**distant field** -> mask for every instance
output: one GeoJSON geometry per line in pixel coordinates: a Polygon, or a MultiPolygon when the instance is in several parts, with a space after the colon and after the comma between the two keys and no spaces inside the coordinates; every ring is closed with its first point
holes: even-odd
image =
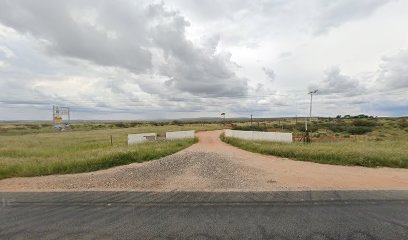
{"type": "MultiPolygon", "coordinates": [[[[0,179],[4,178],[22,176],[33,176],[70,173],[87,172],[135,162],[141,162],[160,158],[164,156],[172,154],[193,144],[196,140],[161,141],[128,146],[127,143],[127,134],[131,133],[156,132],[163,136],[166,131],[189,130],[212,130],[221,128],[220,124],[192,124],[155,126],[148,124],[142,124],[135,127],[112,128],[105,128],[90,130],[74,126],[74,131],[60,132],[54,132],[50,126],[45,126],[38,129],[31,129],[23,128],[19,130],[15,128],[11,131],[5,131],[0,134],[0,179]],[[111,134],[113,139],[113,146],[111,146],[110,139],[111,134]]],[[[14,127],[10,124],[8,124],[9,129],[14,127]]],[[[91,125],[89,128],[95,127],[91,125]]]]}
{"type": "MultiPolygon", "coordinates": [[[[178,121],[164,121],[162,122],[76,122],[72,123],[71,128],[67,131],[71,132],[97,130],[125,130],[126,132],[131,131],[140,131],[144,132],[155,131],[163,134],[167,131],[175,131],[185,129],[193,129],[197,131],[205,130],[219,129],[223,126],[219,123],[185,123],[178,121]]],[[[0,122],[0,136],[9,136],[30,134],[37,133],[55,133],[55,132],[50,121],[33,121],[31,122],[0,122]]]]}
{"type": "MultiPolygon", "coordinates": [[[[345,119],[315,121],[312,126],[314,131],[313,136],[313,142],[310,144],[306,144],[296,141],[292,144],[266,142],[264,141],[249,141],[232,138],[221,137],[223,141],[240,148],[249,151],[264,154],[285,157],[298,160],[341,165],[351,165],[371,167],[381,167],[379,166],[402,168],[408,168],[408,123],[406,119],[345,119]]],[[[286,121],[282,121],[281,128],[270,129],[273,131],[292,129],[296,136],[301,136],[301,131],[297,130],[298,125],[293,122],[286,121]]],[[[270,124],[259,125],[266,126],[277,127],[278,123],[270,124]]],[[[248,125],[241,124],[241,129],[248,125]]]]}

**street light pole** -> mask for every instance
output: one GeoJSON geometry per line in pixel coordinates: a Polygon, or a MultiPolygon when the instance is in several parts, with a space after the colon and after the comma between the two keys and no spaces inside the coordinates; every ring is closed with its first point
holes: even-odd
{"type": "Polygon", "coordinates": [[[221,113],[221,116],[223,116],[223,123],[225,127],[225,117],[226,113],[221,113]]]}
{"type": "MultiPolygon", "coordinates": [[[[318,89],[316,89],[314,90],[309,92],[308,94],[310,94],[310,106],[309,119],[310,124],[312,120],[312,104],[313,94],[316,94],[318,91],[318,89]]],[[[307,119],[306,122],[306,131],[308,130],[307,125],[307,119]]]]}

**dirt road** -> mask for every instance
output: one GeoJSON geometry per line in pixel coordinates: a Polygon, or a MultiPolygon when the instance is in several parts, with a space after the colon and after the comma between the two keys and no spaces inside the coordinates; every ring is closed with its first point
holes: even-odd
{"type": "Polygon", "coordinates": [[[408,169],[374,168],[338,166],[297,161],[282,158],[251,153],[231,146],[220,141],[219,136],[222,131],[197,132],[200,142],[178,153],[161,159],[143,163],[137,163],[89,173],[47,176],[41,177],[4,179],[0,181],[0,191],[82,191],[86,190],[97,191],[184,191],[264,191],[287,190],[380,189],[408,189],[408,169]]]}

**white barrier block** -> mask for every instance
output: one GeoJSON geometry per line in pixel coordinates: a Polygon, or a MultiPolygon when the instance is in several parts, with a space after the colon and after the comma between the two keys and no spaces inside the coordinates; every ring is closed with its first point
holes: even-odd
{"type": "Polygon", "coordinates": [[[156,140],[157,136],[157,134],[155,133],[142,133],[140,134],[128,134],[128,145],[132,144],[136,144],[144,142],[150,140],[156,140]]]}
{"type": "Polygon", "coordinates": [[[182,131],[170,132],[166,132],[166,139],[170,140],[175,139],[179,139],[194,138],[195,136],[195,131],[193,130],[189,131],[182,131]]]}
{"type": "Polygon", "coordinates": [[[293,138],[292,133],[272,132],[249,131],[244,131],[236,130],[225,129],[225,136],[228,137],[232,137],[247,140],[257,140],[264,141],[281,142],[293,143],[293,138]]]}

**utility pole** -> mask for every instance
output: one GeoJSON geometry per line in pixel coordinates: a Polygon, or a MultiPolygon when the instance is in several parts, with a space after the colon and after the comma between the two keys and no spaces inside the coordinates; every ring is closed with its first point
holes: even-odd
{"type": "Polygon", "coordinates": [[[223,117],[223,123],[225,127],[225,117],[226,113],[221,113],[221,114],[223,117]]]}
{"type": "MultiPolygon", "coordinates": [[[[309,93],[311,97],[310,100],[310,105],[309,120],[311,124],[312,114],[312,104],[313,94],[316,94],[318,91],[318,89],[316,89],[314,90],[309,92],[308,95],[309,93]]],[[[306,131],[308,131],[308,121],[306,117],[306,131]]]]}
{"type": "Polygon", "coordinates": [[[252,125],[252,114],[250,115],[251,117],[251,127],[252,125]]]}

